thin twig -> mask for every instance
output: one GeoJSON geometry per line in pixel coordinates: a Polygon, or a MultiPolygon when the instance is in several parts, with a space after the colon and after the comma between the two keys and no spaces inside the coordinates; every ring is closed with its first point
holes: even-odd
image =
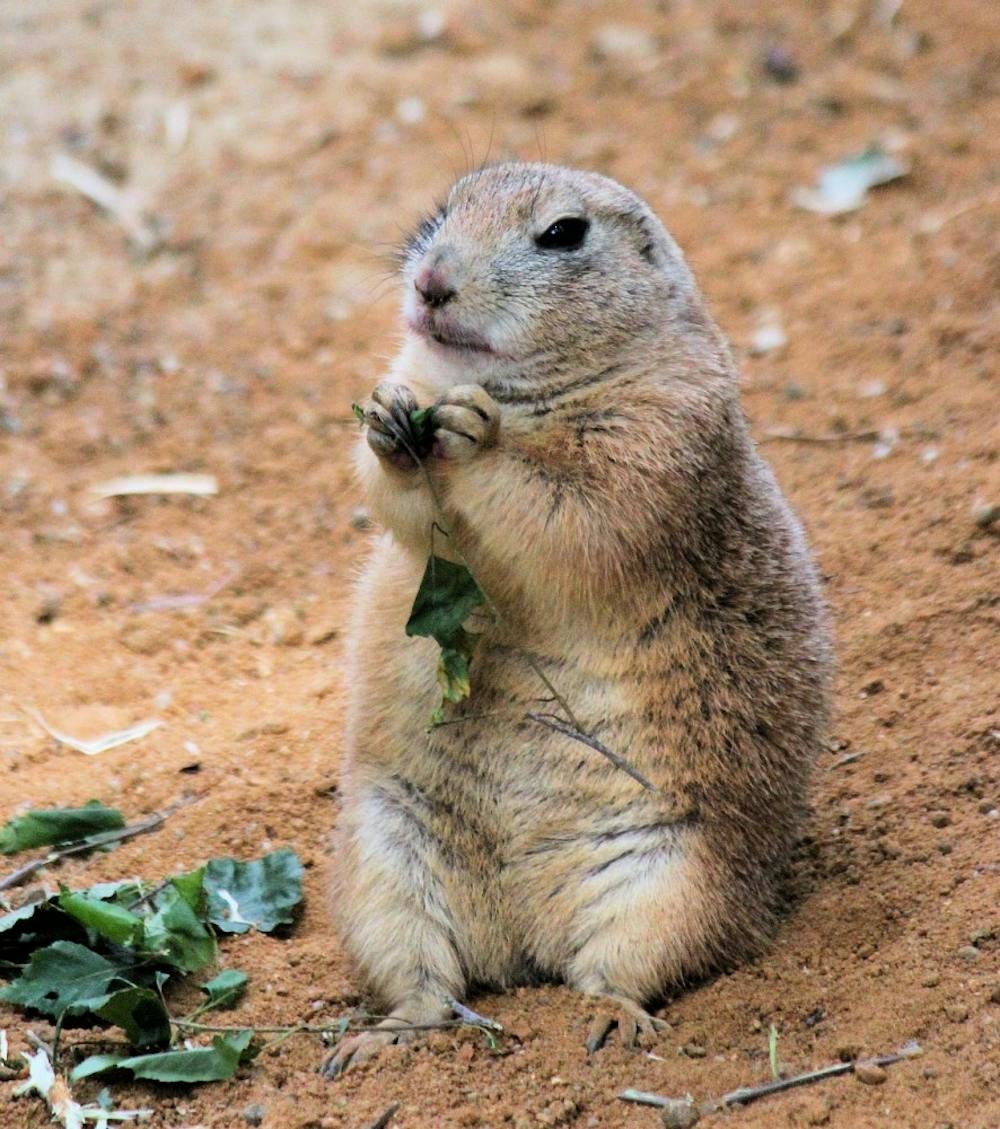
{"type": "Polygon", "coordinates": [[[502,1033],[505,1029],[498,1021],[483,1016],[471,1009],[450,995],[445,995],[445,1001],[465,1024],[483,1028],[502,1033]]]}
{"type": "Polygon", "coordinates": [[[148,255],[163,246],[159,222],[142,212],[132,197],[93,168],[63,153],[55,153],[51,161],[51,173],[56,180],[71,187],[113,217],[124,230],[138,251],[148,255]]]}
{"type": "Polygon", "coordinates": [[[529,713],[525,716],[534,721],[581,743],[598,752],[649,791],[656,793],[660,790],[625,759],[595,738],[581,731],[578,727],[568,725],[553,715],[529,713]]]}
{"type": "MultiPolygon", "coordinates": [[[[354,1030],[372,1030],[377,1024],[370,1021],[391,1018],[384,1016],[370,1016],[363,1020],[348,1019],[339,1021],[333,1024],[325,1025],[262,1026],[246,1024],[238,1025],[218,1025],[204,1024],[184,1019],[173,1019],[172,1023],[179,1028],[187,1030],[215,1033],[227,1033],[243,1031],[250,1029],[262,1034],[302,1034],[327,1035],[347,1029],[354,1030]]],[[[468,1021],[464,1019],[455,1019],[426,1024],[393,1025],[393,1030],[404,1031],[426,1031],[450,1029],[465,1027],[483,1027],[484,1023],[468,1021]]]]}
{"type": "Polygon", "coordinates": [[[96,834],[69,846],[55,850],[16,869],[0,880],[0,891],[14,887],[29,878],[42,868],[67,857],[86,852],[113,843],[123,841],[153,831],[163,823],[167,814],[155,813],[147,819],[120,829],[96,834]]]}
{"type": "Polygon", "coordinates": [[[364,1129],[385,1129],[399,1108],[400,1103],[394,1102],[381,1114],[373,1121],[368,1124],[364,1129]]]}
{"type": "Polygon", "coordinates": [[[717,1101],[717,1108],[735,1105],[744,1105],[768,1095],[854,1071],[857,1066],[861,1064],[883,1067],[920,1055],[923,1051],[915,1041],[905,1045],[896,1053],[868,1059],[855,1059],[845,1063],[839,1063],[814,1071],[804,1073],[758,1086],[740,1088],[724,1095],[717,1101]]]}
{"type": "Polygon", "coordinates": [[[39,1036],[35,1031],[29,1029],[25,1031],[25,1039],[37,1050],[43,1050],[51,1057],[51,1045],[39,1036]]]}
{"type": "MultiPolygon", "coordinates": [[[[815,435],[789,432],[779,429],[767,429],[758,441],[761,444],[772,442],[784,442],[820,445],[876,441],[882,438],[888,429],[870,429],[815,435]]],[[[894,436],[910,438],[934,438],[934,432],[924,427],[902,427],[892,432],[894,436]]]]}
{"type": "Polygon", "coordinates": [[[835,444],[849,442],[861,442],[878,440],[881,434],[880,430],[869,430],[831,434],[813,435],[798,433],[789,433],[777,430],[767,430],[758,442],[762,444],[770,442],[787,442],[807,444],[835,444]]]}
{"type": "MultiPolygon", "coordinates": [[[[857,1066],[864,1064],[885,1067],[922,1054],[922,1049],[915,1041],[905,1044],[897,1053],[866,1059],[855,1059],[753,1087],[742,1087],[700,1105],[697,1110],[702,1114],[717,1112],[731,1106],[742,1106],[770,1095],[833,1077],[854,1072],[857,1066]]],[[[669,1105],[678,1100],[636,1090],[626,1090],[618,1095],[620,1100],[661,1107],[669,1105]]]]}
{"type": "Polygon", "coordinates": [[[140,895],[126,907],[133,913],[139,906],[150,901],[169,886],[172,880],[168,878],[151,887],[147,892],[140,895]]]}

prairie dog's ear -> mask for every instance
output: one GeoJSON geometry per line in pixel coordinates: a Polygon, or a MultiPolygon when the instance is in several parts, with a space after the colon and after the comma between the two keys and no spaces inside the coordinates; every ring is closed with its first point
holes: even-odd
{"type": "Polygon", "coordinates": [[[663,268],[667,262],[667,257],[660,222],[653,216],[644,210],[636,210],[629,217],[637,232],[639,255],[653,266],[663,268]]]}

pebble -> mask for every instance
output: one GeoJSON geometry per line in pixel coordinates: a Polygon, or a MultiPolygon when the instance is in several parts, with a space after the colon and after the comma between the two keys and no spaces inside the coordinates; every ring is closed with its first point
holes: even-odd
{"type": "Polygon", "coordinates": [[[940,982],[940,975],[934,971],[925,975],[922,979],[921,983],[923,987],[932,988],[938,986],[940,982]]]}
{"type": "Polygon", "coordinates": [[[665,1129],[688,1129],[697,1124],[700,1118],[700,1114],[693,1102],[687,1099],[666,1099],[669,1103],[661,1108],[661,1120],[665,1129]]]}
{"type": "Polygon", "coordinates": [[[966,1004],[954,1003],[946,1006],[945,1012],[949,1020],[955,1023],[961,1023],[968,1019],[969,1015],[969,1008],[966,1004]]]}
{"type": "Polygon", "coordinates": [[[873,1063],[865,1062],[860,1062],[855,1065],[854,1070],[855,1075],[859,1081],[866,1085],[881,1085],[887,1080],[887,1073],[884,1068],[873,1063]]]}
{"type": "Polygon", "coordinates": [[[642,61],[656,55],[656,40],[641,28],[626,24],[608,23],[597,28],[591,40],[592,49],[598,56],[617,60],[642,61]]]}
{"type": "Polygon", "coordinates": [[[972,508],[972,515],[974,523],[980,528],[984,529],[988,529],[1000,519],[1000,504],[993,504],[982,501],[977,501],[972,508]]]}
{"type": "Polygon", "coordinates": [[[973,963],[979,960],[981,956],[980,950],[973,945],[968,945],[960,947],[955,954],[962,960],[967,963],[973,963]]]}
{"type": "Polygon", "coordinates": [[[929,817],[932,825],[937,828],[943,828],[951,825],[951,818],[949,814],[945,812],[935,812],[929,817]]]}
{"type": "Polygon", "coordinates": [[[263,1106],[257,1103],[248,1105],[242,1110],[241,1115],[243,1119],[248,1125],[255,1126],[260,1126],[264,1120],[265,1110],[263,1106]]]}
{"type": "Polygon", "coordinates": [[[989,997],[991,1002],[995,1004],[1000,1004],[1000,983],[996,983],[993,987],[989,997]]]}
{"type": "Polygon", "coordinates": [[[767,74],[777,82],[783,84],[792,84],[798,79],[800,71],[797,62],[789,50],[781,46],[775,45],[767,50],[764,60],[764,68],[767,74]]]}
{"type": "Polygon", "coordinates": [[[703,1045],[693,1042],[689,1042],[682,1047],[682,1051],[687,1057],[694,1058],[704,1058],[707,1054],[707,1050],[703,1045]]]}

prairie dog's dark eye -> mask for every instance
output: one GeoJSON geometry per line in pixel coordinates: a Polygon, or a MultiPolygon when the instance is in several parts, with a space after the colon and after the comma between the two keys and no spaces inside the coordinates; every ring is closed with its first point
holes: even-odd
{"type": "Polygon", "coordinates": [[[535,237],[535,243],[540,249],[565,250],[573,250],[582,245],[590,226],[589,220],[577,217],[563,217],[554,222],[544,231],[535,237]]]}

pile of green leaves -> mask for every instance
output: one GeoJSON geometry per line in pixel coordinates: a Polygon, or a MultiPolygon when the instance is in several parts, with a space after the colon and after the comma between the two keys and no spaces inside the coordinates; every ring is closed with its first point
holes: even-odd
{"type": "MultiPolygon", "coordinates": [[[[70,1078],[82,1078],[114,1068],[157,1081],[197,1082],[228,1078],[251,1053],[252,1031],[238,1031],[215,1038],[211,1046],[170,1050],[182,1032],[167,1010],[164,991],[171,979],[199,971],[216,962],[218,934],[246,932],[253,928],[266,933],[289,923],[302,896],[302,865],[290,849],[279,849],[257,860],[213,859],[195,870],[174,875],[153,886],[134,880],[96,884],[82,891],[61,887],[58,894],[0,914],[0,976],[11,981],[0,990],[0,999],[51,1018],[60,1029],[68,1023],[107,1024],[121,1028],[135,1054],[91,1056],[76,1067],[70,1078]]],[[[0,849],[5,853],[79,839],[81,831],[99,843],[103,832],[125,826],[120,813],[93,803],[83,808],[29,812],[0,828],[0,849]]],[[[246,987],[247,975],[227,969],[200,986],[207,996],[197,1013],[234,1003],[246,987]]]]}

